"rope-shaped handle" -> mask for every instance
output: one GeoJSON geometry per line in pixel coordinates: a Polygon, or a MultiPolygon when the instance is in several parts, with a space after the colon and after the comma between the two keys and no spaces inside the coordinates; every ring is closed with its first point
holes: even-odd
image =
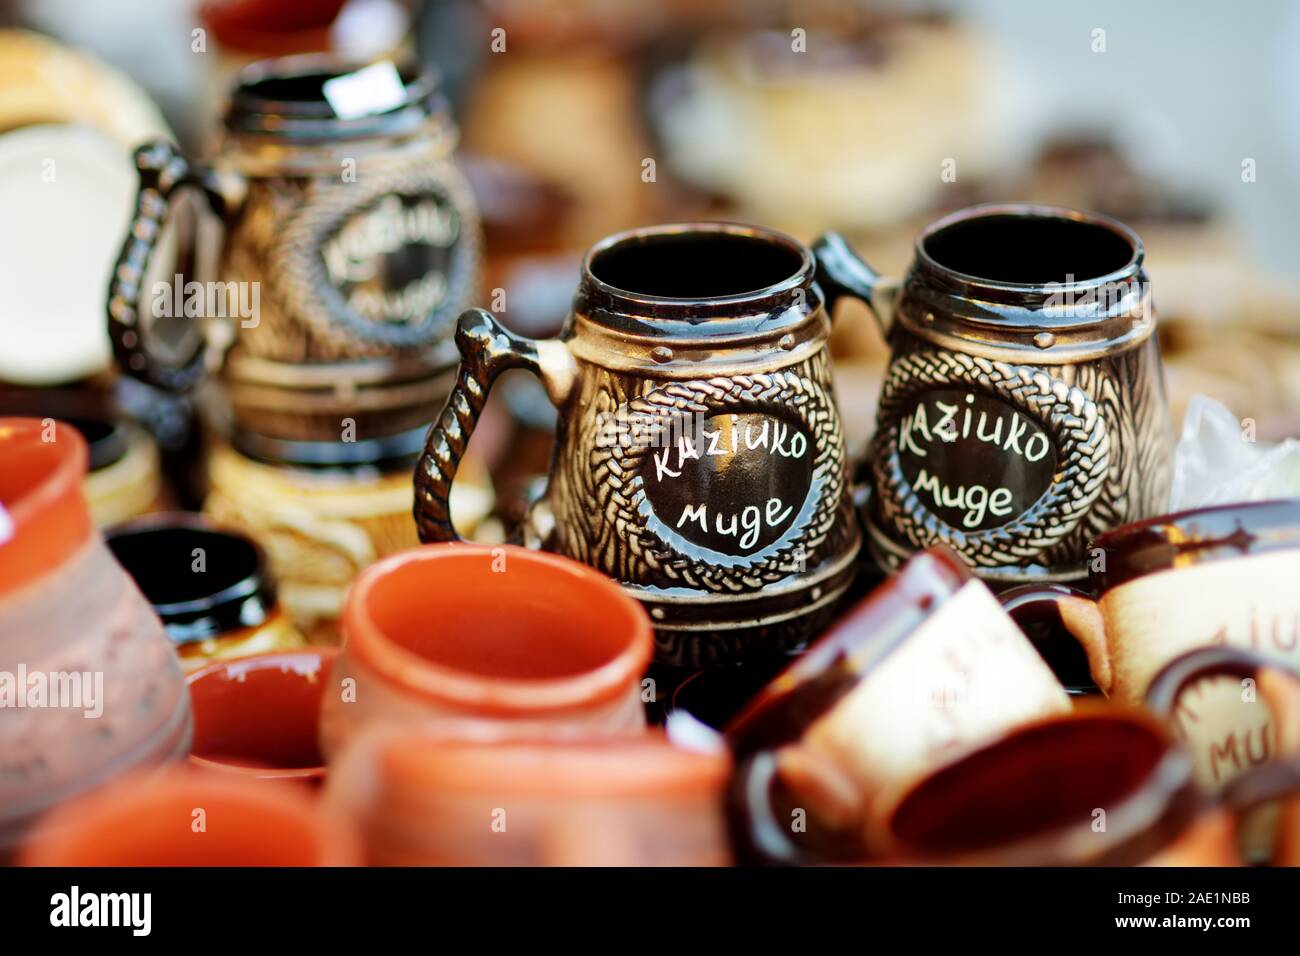
{"type": "Polygon", "coordinates": [[[134,214],[110,281],[107,305],[109,330],[118,363],[127,373],[144,382],[174,392],[187,392],[204,377],[206,362],[206,342],[201,338],[192,355],[178,366],[158,362],[145,346],[140,319],[140,307],[150,260],[162,233],[168,214],[172,195],[182,187],[194,187],[203,192],[216,215],[224,215],[224,202],[219,194],[208,185],[171,143],[160,139],[140,146],[134,155],[139,181],[134,214]]]}
{"type": "Polygon", "coordinates": [[[456,383],[439,417],[430,428],[414,475],[415,493],[414,516],[420,540],[425,543],[462,540],[453,525],[450,506],[451,486],[493,383],[501,372],[513,368],[523,368],[541,374],[536,342],[512,334],[498,323],[490,313],[481,309],[469,309],[460,316],[454,338],[462,357],[456,383]]]}

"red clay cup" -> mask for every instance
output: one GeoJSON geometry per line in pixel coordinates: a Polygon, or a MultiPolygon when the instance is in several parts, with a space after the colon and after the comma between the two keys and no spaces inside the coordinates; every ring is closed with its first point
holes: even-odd
{"type": "Polygon", "coordinates": [[[44,819],[24,848],[19,862],[29,866],[89,867],[274,866],[310,867],[359,864],[359,844],[349,824],[294,788],[270,788],[257,781],[236,776],[178,768],[159,773],[128,777],[103,790],[60,806],[44,819]]]}
{"type": "Polygon", "coordinates": [[[325,777],[325,767],[318,743],[322,697],[329,683],[337,648],[315,647],[296,651],[274,652],[210,663],[187,676],[195,724],[189,762],[195,767],[262,780],[299,781],[315,785],[325,777]]]}
{"type": "Polygon", "coordinates": [[[495,547],[458,543],[427,545],[395,554],[369,567],[352,585],[343,614],[344,642],[322,710],[322,748],[328,760],[358,728],[382,722],[412,723],[433,720],[444,724],[487,719],[535,736],[558,727],[580,727],[596,734],[642,733],[645,723],[641,682],[653,650],[652,625],[642,605],[606,576],[568,558],[512,546],[495,547]]]}

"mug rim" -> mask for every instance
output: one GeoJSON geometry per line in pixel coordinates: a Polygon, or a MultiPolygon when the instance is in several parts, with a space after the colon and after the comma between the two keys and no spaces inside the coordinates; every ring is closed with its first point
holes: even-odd
{"type": "Polygon", "coordinates": [[[1145,247],[1137,233],[1129,226],[1107,215],[1044,203],[1000,201],[977,204],[960,209],[939,218],[925,226],[916,236],[913,249],[916,262],[935,274],[971,288],[1022,294],[1040,293],[1049,282],[1016,282],[991,279],[959,271],[935,260],[926,247],[926,242],[951,227],[984,219],[1003,217],[1026,219],[1050,219],[1101,228],[1124,240],[1131,247],[1130,257],[1125,264],[1102,275],[1071,281],[1071,288],[1086,290],[1131,279],[1140,273],[1145,257],[1145,247]]]}
{"type": "MultiPolygon", "coordinates": [[[[186,675],[185,682],[191,701],[191,710],[194,710],[192,686],[230,667],[246,666],[258,670],[264,670],[277,660],[312,658],[317,662],[316,674],[337,660],[340,648],[320,645],[315,645],[291,650],[270,651],[230,658],[212,660],[186,675]]],[[[323,754],[321,764],[298,767],[255,767],[195,754],[192,739],[188,762],[193,767],[236,776],[262,780],[319,780],[325,777],[327,769],[323,754]]],[[[317,719],[319,737],[319,712],[317,719]]]]}
{"type": "Polygon", "coordinates": [[[510,715],[574,710],[615,699],[641,678],[654,652],[650,617],[640,603],[613,580],[572,559],[516,545],[488,545],[466,542],[425,544],[394,553],[367,567],[350,585],[342,613],[343,649],[393,686],[474,710],[510,715]],[[490,558],[497,549],[504,550],[510,560],[544,567],[575,579],[571,583],[603,595],[610,605],[623,609],[628,626],[622,649],[596,668],[564,676],[539,678],[497,677],[441,664],[410,650],[384,634],[369,612],[369,600],[378,581],[416,565],[432,565],[431,575],[442,562],[490,558]]]}
{"type": "Polygon", "coordinates": [[[1222,504],[1153,516],[1123,525],[1095,536],[1088,545],[1090,550],[1102,549],[1106,558],[1105,571],[1091,572],[1099,596],[1124,584],[1153,574],[1199,564],[1219,562],[1300,548],[1300,498],[1279,498],[1260,501],[1222,504]]]}
{"type": "Polygon", "coordinates": [[[604,237],[589,248],[584,256],[573,309],[616,331],[680,338],[686,330],[694,337],[766,333],[785,328],[806,318],[803,314],[781,321],[783,314],[796,304],[797,292],[804,289],[807,313],[815,312],[821,303],[820,293],[813,293],[815,263],[809,247],[786,233],[762,225],[724,220],[693,220],[631,228],[604,237]],[[774,283],[741,292],[717,296],[661,296],[624,289],[597,277],[593,268],[598,258],[612,250],[659,239],[675,240],[695,236],[732,237],[783,248],[797,257],[800,265],[793,273],[774,283]],[[755,315],[761,313],[762,329],[755,328],[755,315]]]}
{"type": "Polygon", "coordinates": [[[115,560],[134,579],[134,573],[117,555],[112,543],[123,539],[175,531],[195,533],[237,541],[249,549],[253,561],[248,573],[212,594],[173,602],[154,603],[145,594],[145,599],[162,621],[172,644],[179,646],[200,642],[227,633],[264,625],[275,612],[278,601],[277,591],[267,552],[253,537],[234,528],[224,526],[197,512],[170,511],[143,515],[114,525],[104,531],[105,541],[115,560]],[[261,619],[249,622],[249,598],[257,598],[263,613],[261,619]]]}

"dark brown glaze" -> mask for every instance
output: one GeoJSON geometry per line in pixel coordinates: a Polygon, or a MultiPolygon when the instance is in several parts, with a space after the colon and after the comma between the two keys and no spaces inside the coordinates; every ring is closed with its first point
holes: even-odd
{"type": "Polygon", "coordinates": [[[773,749],[794,741],[911,635],[921,624],[972,577],[969,571],[949,549],[938,545],[913,557],[902,570],[841,618],[837,624],[757,694],[726,728],[727,739],[739,756],[763,749],[773,749]]]}
{"type": "Polygon", "coordinates": [[[865,300],[879,320],[891,348],[871,451],[873,495],[867,515],[868,545],[881,564],[894,569],[910,554],[938,542],[951,546],[983,579],[1005,583],[1075,580],[1086,576],[1087,541],[1103,530],[1157,512],[1167,492],[1172,447],[1142,243],[1130,229],[1105,217],[1055,207],[1024,204],[988,204],[952,213],[923,230],[916,242],[913,263],[900,285],[885,282],[833,232],[817,242],[818,279],[831,309],[843,295],[865,300]]]}
{"type": "Polygon", "coordinates": [[[1163,515],[1123,526],[1094,537],[1090,547],[1104,551],[1104,570],[1092,575],[1099,594],[1144,575],[1210,561],[1223,560],[1300,547],[1300,499],[1283,499],[1263,502],[1227,505],[1163,515]]]}
{"type": "Polygon", "coordinates": [[[1201,810],[1201,799],[1192,777],[1192,763],[1156,719],[1137,712],[1098,708],[1036,722],[935,772],[909,789],[889,811],[885,852],[890,856],[922,862],[958,862],[988,865],[1133,865],[1148,859],[1171,843],[1201,810]],[[1107,831],[1092,832],[1095,810],[1107,813],[1107,831]]]}

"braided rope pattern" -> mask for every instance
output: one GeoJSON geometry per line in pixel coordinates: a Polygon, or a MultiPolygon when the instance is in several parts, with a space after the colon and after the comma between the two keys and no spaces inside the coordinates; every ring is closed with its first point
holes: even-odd
{"type": "Polygon", "coordinates": [[[367,174],[352,183],[319,181],[286,223],[277,241],[271,244],[271,257],[267,277],[276,300],[284,304],[288,312],[311,330],[312,336],[330,354],[352,357],[398,350],[424,349],[446,338],[456,316],[472,297],[481,257],[479,224],[469,186],[453,162],[442,160],[367,174]],[[351,218],[386,196],[431,197],[454,213],[459,235],[452,246],[446,292],[440,305],[419,323],[375,322],[356,312],[329,279],[320,249],[351,218]]]}
{"type": "Polygon", "coordinates": [[[847,458],[842,430],[832,395],[814,377],[789,368],[771,373],[675,382],[655,388],[625,403],[626,412],[642,421],[658,421],[669,434],[672,422],[689,415],[715,413],[720,409],[753,411],[787,418],[792,412],[807,430],[810,447],[815,450],[810,488],[821,482],[820,496],[806,528],[770,555],[752,561],[737,555],[735,566],[719,566],[670,546],[647,527],[646,491],[642,471],[653,448],[649,442],[626,445],[591,441],[587,480],[580,483],[591,488],[604,520],[589,529],[589,534],[571,542],[588,562],[601,553],[621,553],[628,565],[619,572],[623,578],[665,586],[685,586],[717,593],[742,593],[760,590],[766,583],[782,580],[816,562],[813,554],[835,528],[846,491],[847,458]]]}
{"type": "Polygon", "coordinates": [[[1083,390],[1053,377],[1041,368],[997,362],[966,354],[926,348],[900,356],[892,362],[883,387],[878,416],[879,425],[873,444],[873,474],[882,516],[892,531],[918,550],[943,541],[975,566],[989,568],[1020,564],[1038,556],[1068,535],[1091,510],[1107,479],[1110,454],[1110,435],[1097,405],[1083,390]],[[910,402],[921,392],[942,386],[971,387],[990,392],[1019,411],[1044,424],[1058,454],[1058,469],[1049,487],[1025,512],[1006,524],[976,532],[958,530],[927,509],[902,472],[898,446],[899,424],[910,402]]]}

